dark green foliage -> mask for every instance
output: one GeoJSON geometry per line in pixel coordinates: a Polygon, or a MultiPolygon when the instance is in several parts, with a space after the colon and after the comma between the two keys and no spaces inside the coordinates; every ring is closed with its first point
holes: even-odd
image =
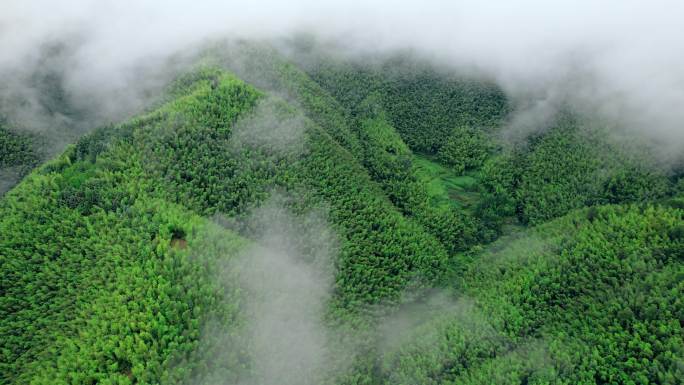
{"type": "Polygon", "coordinates": [[[460,174],[467,170],[479,168],[487,157],[490,150],[491,145],[482,131],[466,127],[456,127],[446,141],[440,148],[437,154],[438,159],[443,163],[452,167],[456,173],[460,174]]]}
{"type": "Polygon", "coordinates": [[[374,180],[380,183],[387,195],[400,210],[413,217],[435,235],[451,253],[466,249],[478,241],[492,240],[491,232],[479,218],[479,212],[472,213],[459,209],[459,204],[448,207],[432,207],[429,202],[431,195],[422,184],[421,172],[415,168],[407,152],[414,151],[420,154],[439,154],[438,159],[454,168],[457,174],[479,168],[491,150],[490,131],[500,123],[507,110],[506,100],[499,89],[485,81],[447,74],[408,55],[397,55],[373,64],[363,65],[351,62],[332,62],[325,58],[318,58],[318,64],[305,66],[308,73],[345,108],[338,115],[348,114],[354,118],[364,152],[353,152],[362,159],[374,180]],[[369,131],[380,137],[373,138],[369,131]]]}
{"type": "Polygon", "coordinates": [[[87,161],[93,164],[97,158],[97,156],[106,150],[109,143],[113,137],[123,138],[123,134],[122,130],[110,125],[98,128],[88,135],[85,136],[77,142],[73,151],[73,157],[72,161],[76,160],[87,161]]]}
{"type": "Polygon", "coordinates": [[[381,96],[380,103],[387,112],[390,122],[412,150],[421,153],[436,154],[451,136],[455,127],[466,126],[481,128],[489,128],[497,126],[507,112],[506,99],[502,91],[494,85],[485,81],[442,73],[437,69],[408,55],[398,55],[374,65],[326,62],[324,58],[321,64],[314,66],[307,72],[353,114],[357,114],[361,107],[361,103],[368,95],[376,94],[381,96]]]}
{"type": "Polygon", "coordinates": [[[39,139],[35,136],[30,134],[15,132],[9,129],[1,116],[0,118],[0,195],[3,194],[29,173],[31,169],[37,165],[42,155],[38,149],[39,139]]]}
{"type": "Polygon", "coordinates": [[[29,135],[14,132],[7,128],[1,117],[0,119],[0,172],[4,169],[11,169],[16,170],[17,177],[21,177],[30,171],[38,163],[40,156],[37,150],[37,139],[29,135]]]}
{"type": "Polygon", "coordinates": [[[0,168],[15,166],[31,167],[34,166],[37,161],[37,156],[33,147],[33,143],[30,137],[13,132],[6,128],[0,119],[0,168]]]}
{"type": "Polygon", "coordinates": [[[611,203],[631,202],[657,199],[667,194],[669,188],[668,184],[668,180],[661,175],[636,166],[622,168],[613,173],[604,184],[605,199],[611,203]]]}
{"type": "Polygon", "coordinates": [[[513,206],[518,217],[524,223],[536,224],[561,216],[574,209],[595,204],[646,201],[663,197],[671,191],[670,182],[664,173],[649,165],[649,158],[635,159],[609,140],[605,131],[598,129],[590,129],[570,114],[561,114],[553,127],[547,131],[531,138],[526,147],[517,148],[506,154],[488,160],[483,167],[483,185],[486,195],[481,209],[493,218],[493,207],[504,215],[511,215],[513,206]]]}

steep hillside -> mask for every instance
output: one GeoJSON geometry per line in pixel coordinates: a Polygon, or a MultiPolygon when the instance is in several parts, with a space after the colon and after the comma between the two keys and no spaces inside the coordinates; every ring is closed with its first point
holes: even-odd
{"type": "Polygon", "coordinates": [[[546,132],[531,137],[523,147],[515,148],[487,161],[483,168],[483,183],[487,196],[482,208],[492,207],[498,216],[504,213],[515,214],[524,223],[537,224],[562,215],[574,209],[597,204],[652,201],[672,194],[674,178],[668,177],[667,173],[653,163],[653,158],[648,155],[648,148],[644,146],[628,151],[624,150],[626,143],[612,141],[607,130],[581,118],[566,113],[560,115],[546,132]],[[634,156],[635,152],[643,155],[634,156]]]}
{"type": "Polygon", "coordinates": [[[447,72],[404,54],[364,64],[326,56],[317,50],[286,55],[263,43],[232,42],[212,45],[193,70],[179,76],[147,112],[121,123],[101,127],[80,138],[62,154],[30,171],[41,159],[29,137],[0,126],[0,170],[10,169],[26,177],[0,199],[0,380],[7,384],[250,384],[266,383],[415,384],[682,383],[683,365],[684,184],[676,172],[659,169],[648,155],[638,156],[610,136],[609,130],[588,118],[564,111],[551,126],[513,146],[499,140],[511,107],[503,92],[489,81],[447,72]]]}
{"type": "Polygon", "coordinates": [[[431,282],[446,271],[448,256],[441,244],[419,225],[400,214],[348,151],[334,141],[325,131],[281,100],[267,96],[224,72],[208,69],[181,80],[171,93],[177,97],[157,110],[123,125],[99,130],[81,140],[63,156],[39,169],[3,199],[3,327],[3,335],[19,334],[3,341],[8,380],[29,381],[39,366],[47,379],[56,376],[64,381],[79,372],[78,380],[105,378],[116,373],[142,381],[174,375],[164,366],[178,354],[189,354],[204,309],[212,311],[211,306],[198,305],[220,294],[190,300],[186,297],[212,288],[209,280],[196,265],[168,243],[192,233],[193,222],[180,221],[184,209],[204,216],[219,212],[239,220],[277,189],[296,195],[293,211],[324,204],[331,222],[341,238],[335,288],[337,306],[354,311],[383,299],[395,301],[406,286],[431,282]],[[154,291],[133,295],[146,281],[131,272],[137,269],[151,276],[186,276],[175,269],[191,269],[193,273],[184,278],[199,286],[190,293],[176,292],[177,282],[167,288],[175,293],[169,301],[185,300],[179,305],[156,303],[154,291]],[[90,318],[111,317],[124,321],[120,328],[96,323],[90,335],[98,350],[91,359],[68,359],[79,351],[61,348],[64,343],[90,344],[81,328],[90,318]],[[173,325],[183,337],[168,350],[166,340],[172,338],[163,325],[149,323],[142,329],[125,325],[133,317],[149,317],[158,312],[167,322],[184,319],[188,303],[196,303],[186,323],[173,325]],[[242,130],[270,122],[275,130],[301,129],[297,142],[288,147],[242,130]],[[102,310],[80,310],[89,306],[99,306],[97,296],[115,290],[110,285],[122,284],[120,299],[135,308],[119,311],[106,304],[102,310]],[[131,347],[106,344],[132,333],[131,347]],[[170,271],[160,271],[169,258],[176,258],[170,271]],[[121,277],[122,283],[108,281],[111,276],[121,277]],[[152,353],[149,343],[158,348],[152,353]]]}
{"type": "Polygon", "coordinates": [[[682,366],[683,342],[682,323],[684,305],[679,294],[683,290],[684,223],[681,210],[666,206],[603,206],[577,212],[513,237],[500,240],[476,257],[456,284],[458,299],[446,306],[434,318],[415,328],[412,336],[385,357],[386,383],[426,384],[439,383],[477,384],[614,383],[680,383],[684,377],[682,366]]]}

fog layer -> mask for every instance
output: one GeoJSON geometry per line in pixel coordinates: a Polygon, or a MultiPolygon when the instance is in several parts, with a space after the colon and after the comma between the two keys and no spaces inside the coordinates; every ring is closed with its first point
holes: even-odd
{"type": "Polygon", "coordinates": [[[537,0],[507,1],[385,1],[314,1],[310,0],[276,1],[198,1],[30,0],[6,0],[0,7],[0,76],[7,87],[22,88],[13,81],[39,63],[46,44],[66,41],[68,52],[50,65],[61,67],[66,97],[96,105],[101,119],[115,119],[132,109],[149,92],[151,79],[162,78],[160,66],[173,55],[188,55],[199,43],[216,38],[278,39],[296,32],[311,32],[324,41],[333,41],[348,54],[413,49],[441,64],[478,69],[497,79],[510,95],[525,97],[527,115],[544,114],[548,108],[568,101],[606,117],[626,128],[647,134],[667,145],[668,149],[681,150],[684,140],[681,123],[684,119],[684,58],[681,22],[684,18],[684,3],[680,1],[583,0],[550,2],[537,0]]]}

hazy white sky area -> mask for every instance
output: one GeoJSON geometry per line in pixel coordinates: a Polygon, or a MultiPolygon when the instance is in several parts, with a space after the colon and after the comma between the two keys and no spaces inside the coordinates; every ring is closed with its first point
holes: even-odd
{"type": "Polygon", "coordinates": [[[610,117],[669,142],[684,143],[684,1],[581,0],[565,1],[520,0],[384,1],[244,0],[238,1],[200,0],[189,1],[171,0],[3,0],[0,11],[0,75],[31,64],[42,42],[61,38],[79,39],[80,44],[69,61],[68,77],[73,87],[124,87],[126,76],[119,76],[147,59],[164,57],[206,40],[221,37],[269,38],[286,36],[294,32],[312,32],[324,39],[344,42],[351,52],[380,51],[402,48],[417,49],[434,60],[453,66],[474,66],[493,76],[512,94],[532,94],[541,106],[555,99],[572,98],[610,117]]]}

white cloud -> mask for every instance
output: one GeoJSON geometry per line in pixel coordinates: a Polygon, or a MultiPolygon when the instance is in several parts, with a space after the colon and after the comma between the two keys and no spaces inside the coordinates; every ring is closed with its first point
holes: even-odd
{"type": "Polygon", "coordinates": [[[86,87],[117,90],[130,86],[130,76],[124,75],[141,62],[170,55],[208,39],[224,36],[260,38],[279,37],[296,31],[309,30],[325,38],[342,40],[355,49],[369,51],[414,48],[439,61],[456,66],[473,65],[496,77],[511,94],[532,94],[541,100],[559,95],[568,96],[629,126],[669,142],[683,144],[684,98],[684,29],[680,26],[684,16],[684,1],[587,0],[561,1],[522,0],[518,1],[437,1],[318,1],[308,0],[276,1],[206,1],[24,0],[5,0],[0,7],[0,72],[10,72],[29,64],[43,42],[59,37],[79,36],[82,40],[75,52],[68,78],[76,90],[86,87]]]}

